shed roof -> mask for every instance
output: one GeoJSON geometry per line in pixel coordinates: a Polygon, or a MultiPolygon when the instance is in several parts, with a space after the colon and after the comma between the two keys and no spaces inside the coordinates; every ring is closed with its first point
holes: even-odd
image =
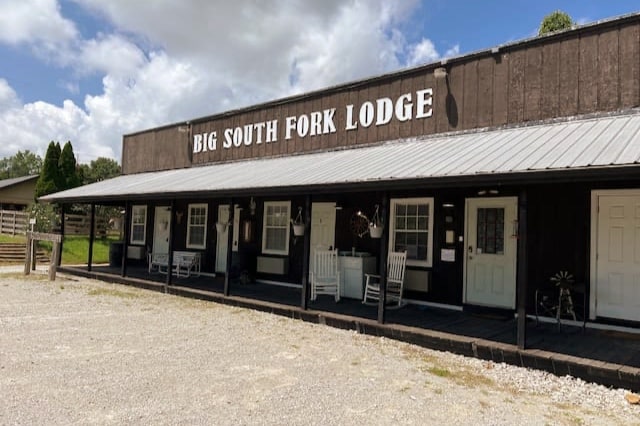
{"type": "Polygon", "coordinates": [[[26,182],[30,180],[34,180],[38,178],[40,176],[38,175],[29,175],[31,176],[26,176],[20,177],[1,180],[0,181],[0,189],[1,189],[13,186],[23,182],[26,182]]]}
{"type": "Polygon", "coordinates": [[[160,198],[183,198],[197,196],[228,196],[236,194],[260,194],[268,192],[284,194],[352,188],[369,189],[406,185],[410,182],[435,185],[452,185],[517,177],[524,183],[534,177],[557,176],[557,172],[617,169],[640,165],[640,109],[621,113],[557,120],[530,125],[401,139],[370,146],[271,158],[264,158],[212,164],[204,166],[127,175],[41,197],[44,201],[67,202],[92,202],[160,198]]]}

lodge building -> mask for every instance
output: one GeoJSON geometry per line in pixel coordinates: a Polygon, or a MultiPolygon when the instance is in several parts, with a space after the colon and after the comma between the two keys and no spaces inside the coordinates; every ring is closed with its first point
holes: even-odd
{"type": "MultiPolygon", "coordinates": [[[[118,273],[124,276],[141,264],[146,268],[147,253],[198,253],[200,283],[224,278],[224,295],[233,294],[236,276],[269,286],[300,291],[302,309],[314,308],[309,299],[310,258],[316,248],[340,250],[343,299],[361,300],[364,273],[384,273],[388,252],[407,251],[403,300],[409,305],[471,311],[518,313],[518,345],[524,347],[525,318],[536,310],[538,290],[563,274],[570,274],[574,287],[575,321],[637,329],[640,324],[640,163],[640,14],[632,14],[326,89],[125,135],[122,146],[122,176],[43,197],[45,201],[126,207],[125,241],[118,273]],[[291,223],[304,224],[304,233],[297,236],[291,223]],[[384,229],[379,237],[370,230],[372,222],[384,229]]],[[[165,284],[190,286],[188,281],[168,273],[165,284]]],[[[375,317],[383,324],[387,310],[382,303],[375,317]]]]}

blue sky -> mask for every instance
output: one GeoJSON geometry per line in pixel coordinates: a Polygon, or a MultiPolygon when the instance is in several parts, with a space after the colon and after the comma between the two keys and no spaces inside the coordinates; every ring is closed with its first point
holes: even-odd
{"type": "Polygon", "coordinates": [[[71,141],[80,162],[86,163],[102,155],[120,161],[121,138],[123,134],[299,93],[466,53],[534,36],[544,15],[559,9],[568,13],[579,25],[638,11],[638,0],[509,1],[401,0],[262,0],[209,1],[203,0],[0,0],[0,158],[28,149],[43,156],[49,141],[71,141]]]}

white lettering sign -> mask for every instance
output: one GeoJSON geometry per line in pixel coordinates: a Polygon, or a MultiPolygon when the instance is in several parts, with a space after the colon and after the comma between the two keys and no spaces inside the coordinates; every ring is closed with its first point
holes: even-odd
{"type": "MultiPolygon", "coordinates": [[[[429,88],[410,93],[403,93],[395,99],[383,97],[370,101],[365,101],[359,105],[349,104],[345,106],[344,113],[345,132],[373,126],[383,126],[389,124],[394,118],[402,123],[415,119],[422,119],[432,117],[433,113],[433,88],[429,88]]],[[[329,108],[321,111],[313,111],[307,114],[293,115],[284,118],[284,132],[282,136],[285,141],[296,137],[300,139],[336,133],[336,108],[329,108]]],[[[222,149],[228,149],[245,147],[278,141],[278,118],[268,121],[246,124],[241,126],[224,129],[222,133],[222,149]]],[[[218,131],[211,131],[193,134],[193,154],[218,150],[218,131]]]]}

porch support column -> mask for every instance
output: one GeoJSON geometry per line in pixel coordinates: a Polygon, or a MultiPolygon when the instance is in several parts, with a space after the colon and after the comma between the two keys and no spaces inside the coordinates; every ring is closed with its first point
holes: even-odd
{"type": "Polygon", "coordinates": [[[382,196],[381,215],[384,225],[384,230],[380,242],[379,271],[380,279],[380,292],[378,308],[378,323],[383,324],[385,321],[385,316],[387,277],[387,271],[386,271],[388,251],[389,219],[389,202],[388,193],[386,192],[382,196]]]}
{"type": "Polygon", "coordinates": [[[125,211],[123,223],[124,223],[124,232],[122,244],[121,265],[121,276],[125,277],[127,268],[126,259],[127,244],[130,238],[131,225],[132,215],[132,208],[131,204],[128,200],[125,205],[125,211]]]}
{"type": "Polygon", "coordinates": [[[175,200],[172,200],[170,206],[170,221],[168,241],[168,250],[167,269],[167,273],[164,290],[166,294],[168,291],[168,287],[172,284],[173,266],[173,249],[174,245],[173,242],[175,233],[176,219],[176,204],[175,200]]]}
{"type": "Polygon", "coordinates": [[[52,260],[57,263],[55,264],[59,267],[61,264],[61,260],[63,248],[64,239],[65,231],[65,204],[61,204],[61,222],[60,226],[61,240],[58,253],[56,259],[52,260]]]}
{"type": "Polygon", "coordinates": [[[305,198],[305,216],[304,220],[305,226],[303,249],[302,285],[301,298],[301,308],[304,310],[308,309],[309,291],[309,282],[308,278],[309,274],[310,258],[310,243],[311,221],[311,196],[307,195],[305,198]]]}
{"type": "Polygon", "coordinates": [[[517,345],[519,349],[526,349],[526,314],[528,278],[527,227],[527,192],[524,188],[519,194],[518,217],[518,244],[517,267],[517,279],[516,283],[517,289],[517,311],[518,315],[517,324],[517,345]]]}
{"type": "Polygon", "coordinates": [[[227,249],[226,268],[224,286],[223,292],[224,296],[230,296],[230,275],[232,263],[233,236],[233,232],[234,216],[235,210],[233,198],[229,198],[229,220],[227,236],[227,249]]]}
{"type": "Polygon", "coordinates": [[[87,270],[90,272],[92,269],[93,247],[95,238],[95,205],[96,204],[92,203],[90,213],[90,223],[89,242],[88,253],[87,266],[87,270]]]}

